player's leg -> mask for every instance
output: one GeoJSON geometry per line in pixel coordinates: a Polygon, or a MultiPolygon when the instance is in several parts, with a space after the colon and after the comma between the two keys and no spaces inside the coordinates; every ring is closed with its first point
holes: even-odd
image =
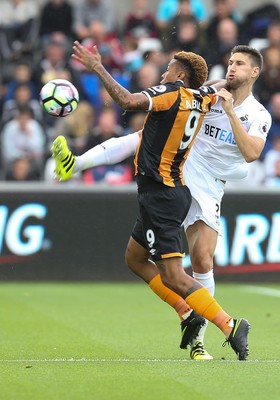
{"type": "Polygon", "coordinates": [[[185,298],[186,303],[201,316],[215,324],[225,335],[227,339],[226,340],[231,346],[237,355],[239,360],[246,360],[249,352],[247,339],[250,325],[246,319],[235,319],[223,310],[219,303],[211,295],[209,291],[193,278],[185,273],[182,264],[182,260],[179,256],[174,258],[167,258],[156,262],[156,264],[159,269],[163,284],[168,287],[176,293],[185,298]]]}
{"type": "MultiPolygon", "coordinates": [[[[214,297],[215,285],[213,270],[213,257],[216,246],[218,234],[217,232],[202,221],[198,220],[192,225],[188,226],[186,233],[192,267],[193,273],[193,277],[205,287],[209,290],[210,294],[214,297]]],[[[204,348],[204,337],[208,322],[207,320],[206,323],[201,329],[196,340],[192,343],[191,354],[191,358],[198,359],[213,359],[204,348]]]]}
{"type": "Polygon", "coordinates": [[[144,240],[142,237],[142,228],[140,219],[138,219],[133,229],[133,233],[128,242],[125,254],[125,261],[130,270],[145,281],[158,297],[159,297],[168,304],[175,309],[182,321],[187,319],[192,310],[180,296],[163,285],[157,266],[150,258],[150,253],[146,250],[144,240]]]}
{"type": "Polygon", "coordinates": [[[181,320],[182,341],[184,342],[184,349],[188,346],[193,338],[197,335],[198,331],[205,322],[203,318],[195,313],[188,305],[183,298],[163,284],[157,267],[154,261],[151,260],[150,254],[145,247],[147,247],[143,233],[142,220],[139,216],[133,228],[132,234],[128,243],[125,256],[127,265],[133,272],[144,280],[154,292],[159,297],[173,308],[178,314],[181,320]]]}
{"type": "Polygon", "coordinates": [[[178,314],[181,320],[186,319],[190,314],[191,309],[182,298],[177,294],[168,288],[162,283],[160,275],[158,269],[156,265],[149,257],[149,252],[141,245],[137,241],[130,237],[126,250],[125,257],[126,263],[130,270],[134,272],[138,276],[142,278],[149,286],[153,290],[155,294],[172,307],[173,307],[178,314]]]}
{"type": "Polygon", "coordinates": [[[122,137],[116,138],[112,138],[99,145],[95,146],[80,156],[75,156],[68,147],[66,139],[62,136],[58,136],[53,143],[52,148],[52,155],[55,161],[55,174],[58,179],[64,181],[69,180],[76,173],[95,167],[102,165],[110,165],[120,162],[134,154],[140,138],[138,132],[122,137]]]}
{"type": "MultiPolygon", "coordinates": [[[[192,267],[193,277],[209,290],[212,296],[214,296],[215,286],[213,270],[213,256],[215,249],[218,235],[220,231],[220,206],[224,192],[224,182],[215,178],[210,174],[208,169],[203,167],[203,165],[198,165],[196,160],[190,157],[186,163],[184,176],[187,184],[189,186],[192,196],[192,203],[188,214],[184,222],[192,267]]],[[[204,354],[204,359],[208,359],[208,354],[204,347],[204,336],[207,325],[207,322],[199,334],[197,342],[192,344],[191,355],[192,358],[199,357],[204,354]]]]}

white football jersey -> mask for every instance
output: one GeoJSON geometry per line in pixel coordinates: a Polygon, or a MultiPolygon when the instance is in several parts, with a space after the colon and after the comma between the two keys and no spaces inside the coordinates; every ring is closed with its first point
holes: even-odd
{"type": "MultiPolygon", "coordinates": [[[[219,98],[217,102],[205,116],[200,130],[195,140],[189,155],[184,166],[184,175],[186,177],[189,164],[194,163],[198,168],[202,164],[209,172],[214,177],[223,180],[238,180],[246,177],[248,169],[248,165],[240,151],[235,141],[231,126],[227,116],[222,106],[222,100],[219,98]]],[[[242,104],[233,109],[238,117],[248,134],[252,136],[256,136],[261,138],[265,141],[271,125],[271,116],[267,110],[258,102],[252,94],[246,98],[242,104]]]]}

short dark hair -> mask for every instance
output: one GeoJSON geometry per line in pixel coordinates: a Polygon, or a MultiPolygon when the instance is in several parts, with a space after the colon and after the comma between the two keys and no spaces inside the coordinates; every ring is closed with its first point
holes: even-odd
{"type": "Polygon", "coordinates": [[[249,55],[252,61],[253,65],[253,66],[257,66],[260,70],[261,71],[263,67],[263,57],[261,53],[256,49],[246,45],[238,45],[234,47],[231,52],[232,55],[236,53],[244,53],[249,55]]]}

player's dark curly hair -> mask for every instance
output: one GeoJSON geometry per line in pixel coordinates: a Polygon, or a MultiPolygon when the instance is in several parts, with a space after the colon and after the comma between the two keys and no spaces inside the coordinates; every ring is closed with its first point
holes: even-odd
{"type": "Polygon", "coordinates": [[[197,54],[190,52],[181,51],[175,54],[173,58],[181,63],[183,67],[186,71],[188,75],[189,87],[193,89],[197,89],[204,84],[207,79],[208,73],[208,68],[206,62],[203,57],[197,54]]]}

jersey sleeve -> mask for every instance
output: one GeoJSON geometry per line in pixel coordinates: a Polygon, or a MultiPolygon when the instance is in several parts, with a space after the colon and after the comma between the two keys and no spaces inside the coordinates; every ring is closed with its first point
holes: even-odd
{"type": "Polygon", "coordinates": [[[204,97],[205,96],[206,96],[210,97],[212,106],[215,105],[218,99],[218,96],[216,96],[217,90],[215,87],[211,86],[201,86],[199,89],[200,94],[204,97]]]}
{"type": "Polygon", "coordinates": [[[266,141],[267,135],[270,129],[272,123],[272,119],[270,113],[263,107],[262,107],[255,113],[255,117],[251,124],[250,128],[248,132],[249,135],[259,137],[266,141]]]}
{"type": "Polygon", "coordinates": [[[160,85],[149,88],[142,92],[148,97],[149,101],[149,107],[147,111],[165,111],[170,109],[173,104],[174,104],[178,97],[178,88],[174,85],[170,85],[160,85]]]}

